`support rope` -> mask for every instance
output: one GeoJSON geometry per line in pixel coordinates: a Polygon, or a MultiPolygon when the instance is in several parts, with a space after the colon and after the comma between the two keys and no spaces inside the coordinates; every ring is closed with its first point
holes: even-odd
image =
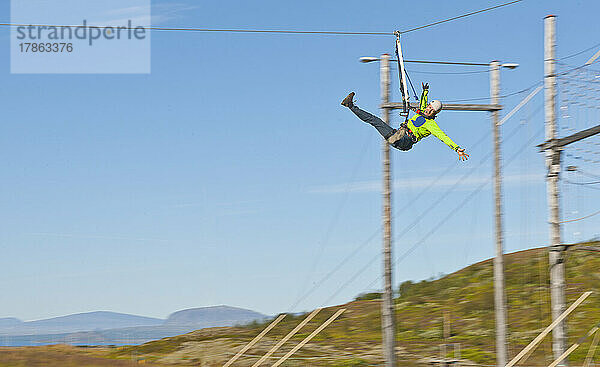
{"type": "MultiPolygon", "coordinates": [[[[259,33],[282,34],[313,35],[337,35],[366,36],[393,36],[397,32],[363,32],[341,31],[322,31],[300,30],[276,30],[254,29],[218,29],[206,28],[184,27],[153,27],[140,27],[147,30],[181,32],[203,32],[236,33],[259,33]]],[[[398,32],[399,34],[407,33],[434,26],[444,23],[467,17],[517,3],[524,0],[515,0],[506,3],[453,17],[398,32]]],[[[82,25],[39,24],[2,23],[1,23],[0,26],[9,27],[26,27],[30,26],[37,27],[81,27],[82,25]]],[[[131,30],[138,29],[139,27],[124,27],[125,30],[131,30]]],[[[94,26],[100,28],[105,28],[109,26],[94,26]]]]}

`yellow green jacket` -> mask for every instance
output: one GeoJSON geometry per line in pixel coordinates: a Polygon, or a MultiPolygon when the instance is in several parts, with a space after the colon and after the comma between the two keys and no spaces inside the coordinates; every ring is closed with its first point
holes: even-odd
{"type": "Polygon", "coordinates": [[[428,90],[424,90],[421,96],[420,107],[416,114],[407,121],[408,128],[412,131],[416,138],[416,142],[430,135],[434,135],[448,146],[455,151],[460,147],[448,137],[444,131],[438,126],[434,119],[430,119],[425,117],[420,114],[420,111],[424,110],[427,106],[428,90]]]}

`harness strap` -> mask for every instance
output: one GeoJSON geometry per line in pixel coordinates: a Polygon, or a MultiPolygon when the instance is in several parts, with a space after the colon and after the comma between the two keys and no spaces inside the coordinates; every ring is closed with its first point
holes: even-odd
{"type": "Polygon", "coordinates": [[[407,123],[402,123],[399,128],[399,129],[396,130],[394,134],[390,136],[387,140],[388,143],[392,145],[401,139],[406,135],[408,135],[415,144],[417,142],[416,137],[414,134],[406,124],[407,123]]]}
{"type": "Polygon", "coordinates": [[[407,134],[410,136],[414,143],[418,142],[416,136],[408,126],[407,122],[406,122],[402,124],[401,123],[401,127],[405,128],[407,130],[407,134]]]}

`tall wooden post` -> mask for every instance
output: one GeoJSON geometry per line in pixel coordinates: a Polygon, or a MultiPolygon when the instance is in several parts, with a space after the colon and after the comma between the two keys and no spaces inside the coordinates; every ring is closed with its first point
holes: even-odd
{"type": "MultiPolygon", "coordinates": [[[[552,317],[554,320],[565,311],[565,271],[564,256],[565,246],[562,245],[560,227],[559,188],[558,188],[560,168],[560,147],[555,145],[546,151],[546,162],[548,171],[547,180],[547,194],[549,210],[550,234],[549,261],[552,317]]],[[[546,142],[557,138],[556,117],[556,82],[555,59],[555,16],[549,14],[544,21],[545,28],[544,59],[545,117],[546,142]]],[[[562,320],[552,332],[553,340],[553,355],[555,359],[559,358],[564,352],[566,348],[566,324],[562,320]]],[[[563,366],[567,364],[565,359],[558,365],[563,366]]]]}
{"type": "MultiPolygon", "coordinates": [[[[383,352],[386,367],[395,367],[395,332],[394,311],[392,281],[392,270],[391,199],[391,190],[390,147],[384,139],[383,144],[383,231],[383,255],[384,287],[382,309],[382,324],[383,352]]],[[[390,56],[387,54],[383,54],[380,63],[381,97],[383,106],[387,105],[390,100],[390,56]]],[[[390,124],[390,108],[382,107],[382,118],[385,123],[390,124]]]]}
{"type": "MultiPolygon", "coordinates": [[[[492,127],[494,143],[494,182],[495,216],[496,255],[494,259],[494,293],[496,325],[496,358],[498,367],[503,367],[507,364],[508,360],[506,337],[506,316],[504,268],[503,253],[503,235],[502,212],[501,147],[501,139],[499,121],[499,111],[492,111],[492,127]]],[[[500,64],[497,60],[490,63],[490,82],[491,104],[499,104],[500,86],[500,64]]]]}

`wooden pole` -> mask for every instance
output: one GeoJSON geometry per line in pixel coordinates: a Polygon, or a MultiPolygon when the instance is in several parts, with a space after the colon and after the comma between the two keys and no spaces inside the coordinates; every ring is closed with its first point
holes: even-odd
{"type": "Polygon", "coordinates": [[[241,350],[226,363],[223,367],[228,367],[234,362],[261,339],[275,326],[287,315],[285,314],[281,314],[258,335],[241,350]]]}
{"type": "Polygon", "coordinates": [[[297,326],[291,331],[281,340],[264,355],[257,362],[252,365],[252,367],[256,367],[263,363],[269,357],[294,335],[304,326],[315,316],[321,311],[321,308],[317,308],[310,314],[297,326]]]}
{"type": "MultiPolygon", "coordinates": [[[[548,171],[547,178],[547,196],[549,211],[550,233],[549,259],[551,306],[552,319],[555,320],[565,310],[565,272],[564,255],[565,247],[561,242],[559,187],[560,161],[560,148],[555,146],[551,149],[546,151],[546,163],[548,171]]],[[[555,27],[556,17],[551,15],[544,18],[545,34],[544,58],[545,113],[546,141],[555,140],[557,135],[556,110],[556,100],[557,96],[556,88],[555,53],[555,27]]],[[[563,322],[558,324],[552,333],[553,339],[552,348],[555,359],[564,353],[566,346],[566,324],[563,322]]],[[[566,365],[566,361],[562,361],[561,365],[566,365]]]]}
{"type": "Polygon", "coordinates": [[[303,346],[311,340],[315,336],[336,319],[344,312],[347,310],[345,309],[340,309],[332,316],[308,336],[274,364],[270,367],[276,367],[280,365],[303,346]]]}
{"type": "Polygon", "coordinates": [[[588,351],[585,362],[583,366],[584,367],[589,367],[591,361],[595,353],[596,347],[598,343],[600,336],[600,332],[596,332],[596,333],[588,351]]]}
{"type": "MultiPolygon", "coordinates": [[[[494,187],[495,209],[495,221],[496,255],[494,259],[493,274],[494,272],[494,292],[496,327],[496,352],[497,366],[501,367],[505,366],[508,359],[506,336],[506,307],[503,248],[503,243],[502,192],[501,153],[501,140],[499,111],[492,111],[492,124],[494,151],[494,187]]],[[[500,64],[497,60],[490,63],[490,82],[491,104],[499,104],[500,94],[500,64]]]]}
{"type": "Polygon", "coordinates": [[[448,310],[443,310],[443,341],[440,358],[445,359],[448,352],[447,349],[449,341],[451,331],[450,330],[450,315],[448,310]]]}
{"type": "MultiPolygon", "coordinates": [[[[392,282],[392,235],[391,212],[391,198],[392,194],[391,181],[390,156],[390,147],[385,138],[382,143],[383,175],[383,211],[382,215],[383,219],[383,269],[384,281],[383,290],[382,315],[381,319],[382,325],[382,338],[385,367],[396,367],[395,358],[395,327],[392,282]]],[[[390,57],[387,53],[381,56],[380,69],[382,105],[389,103],[390,95],[390,57]]],[[[382,119],[386,124],[390,125],[390,110],[387,108],[382,108],[382,119]]]]}

